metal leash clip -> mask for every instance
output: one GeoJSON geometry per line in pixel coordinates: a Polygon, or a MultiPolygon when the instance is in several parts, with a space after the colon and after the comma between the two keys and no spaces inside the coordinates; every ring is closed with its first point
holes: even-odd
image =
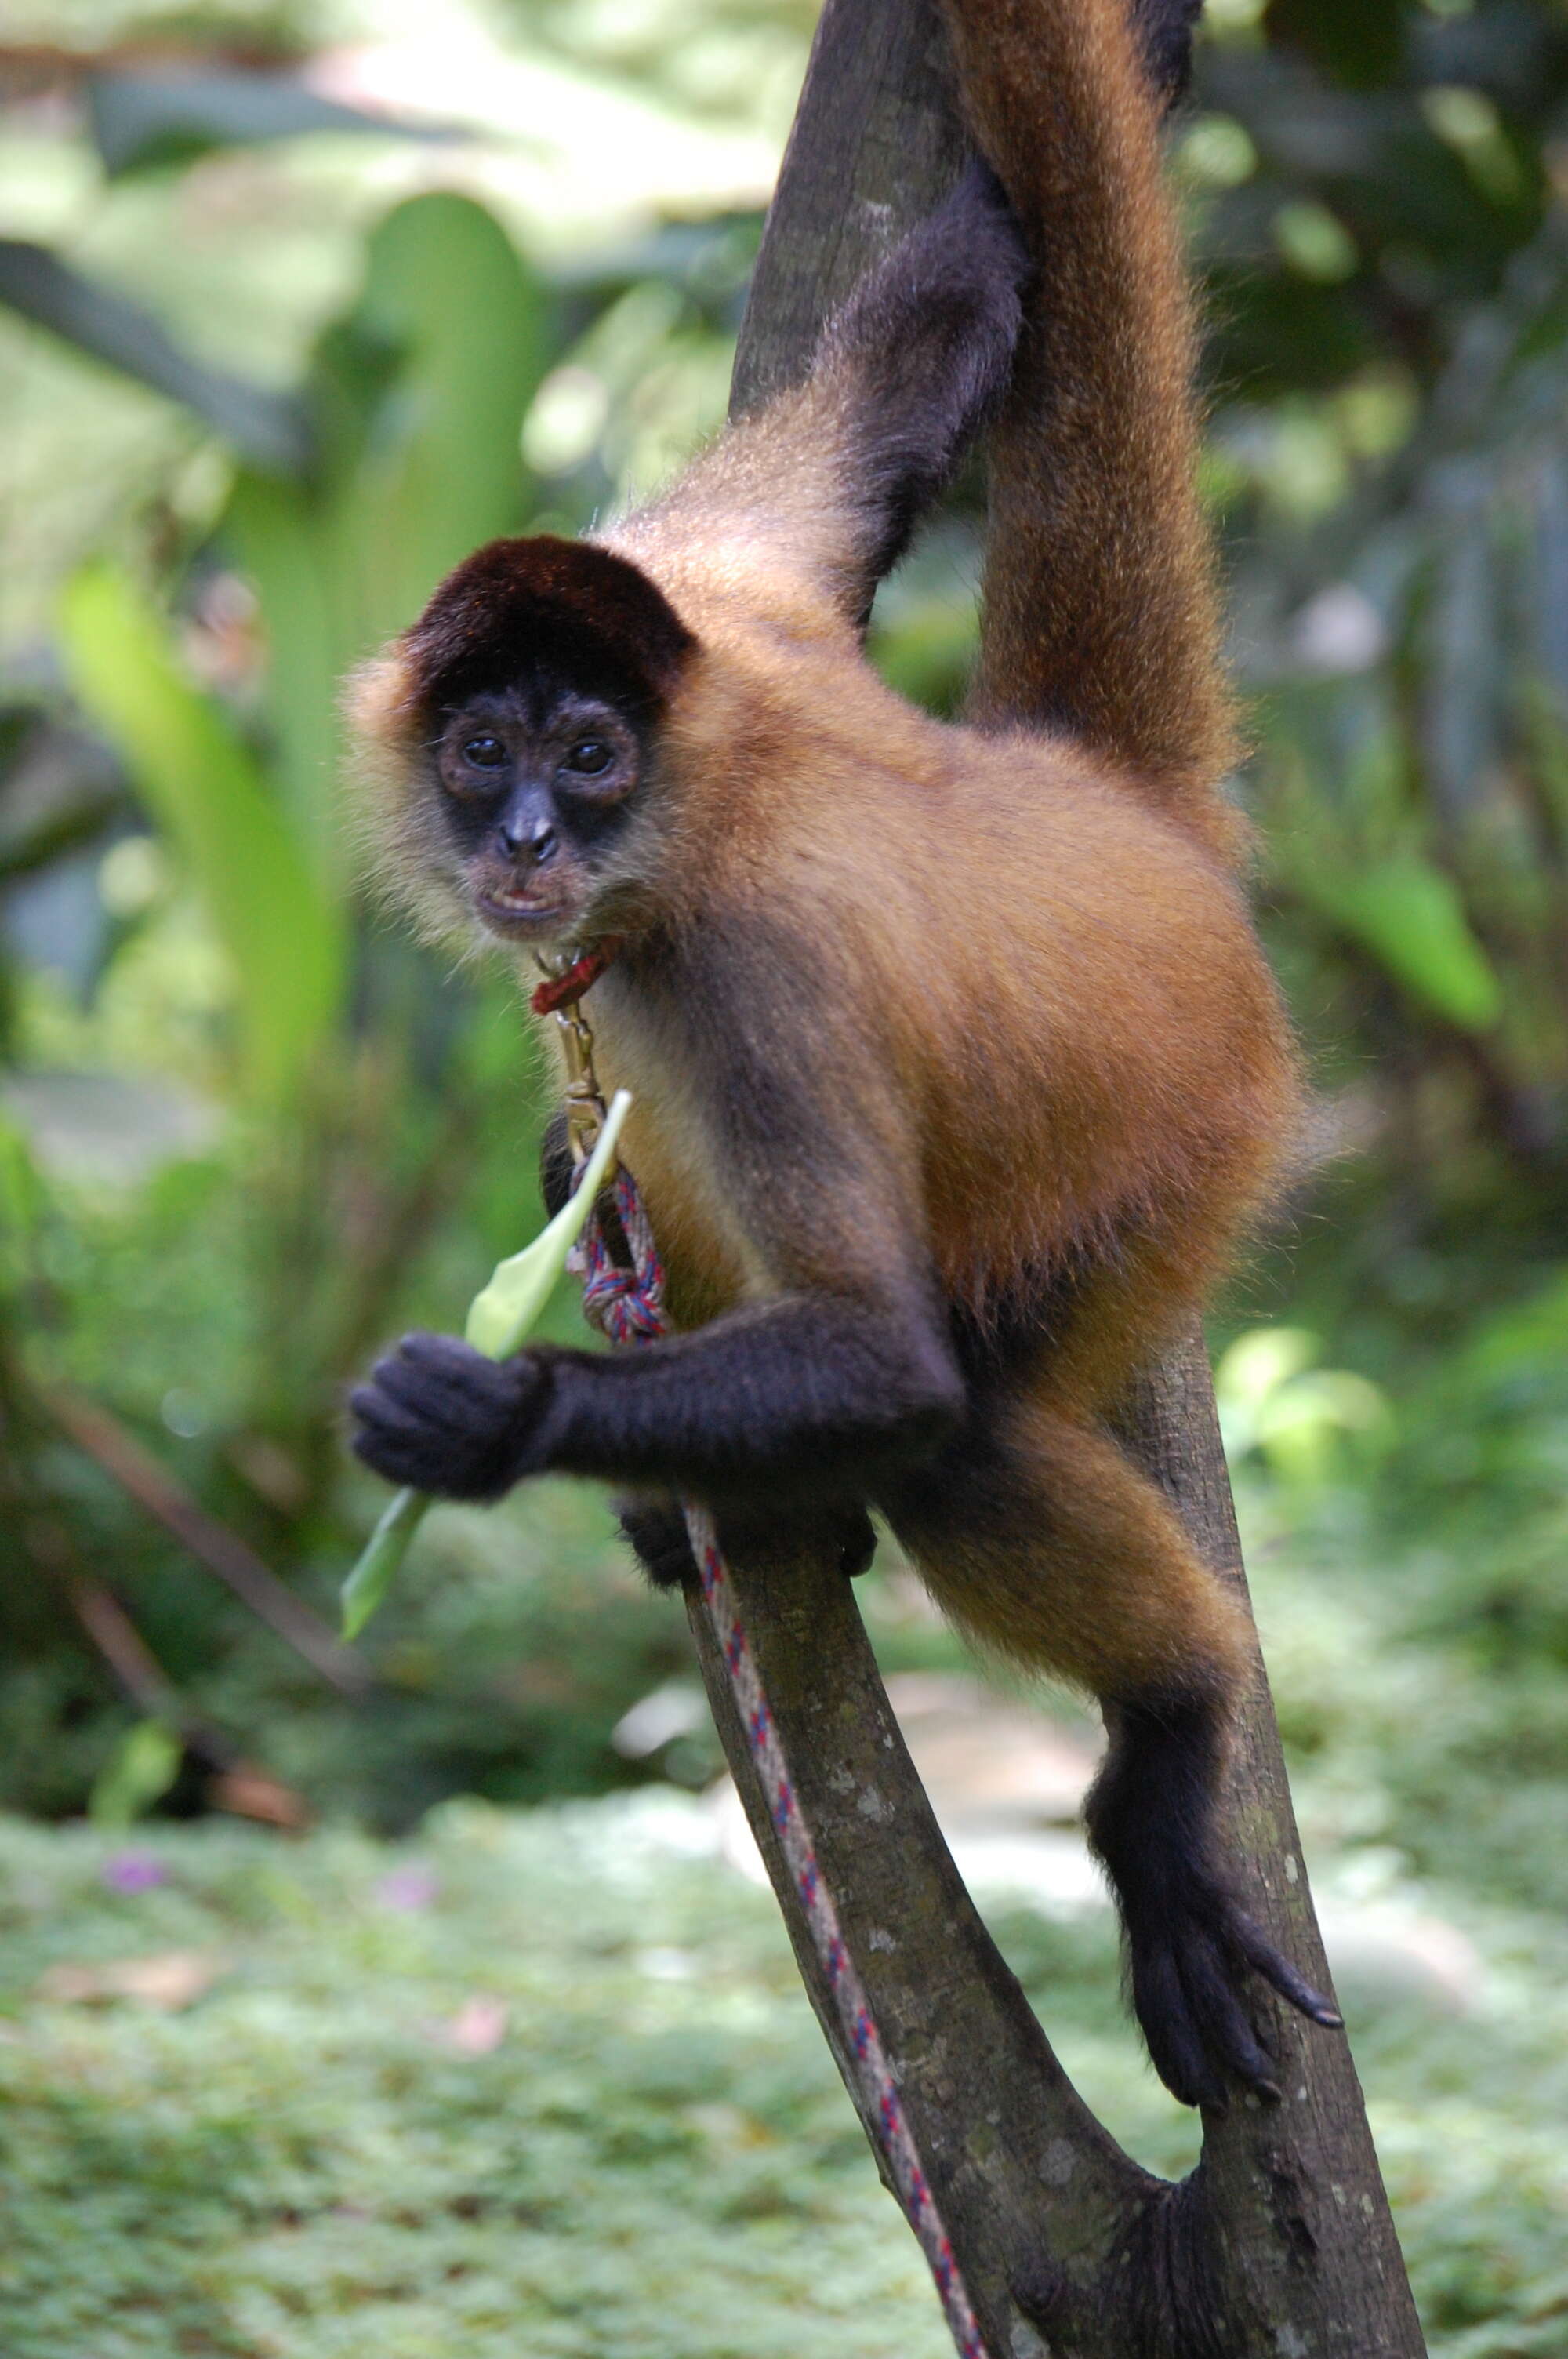
{"type": "MultiPolygon", "coordinates": [[[[564,1104],[574,1171],[580,1170],[591,1155],[606,1115],[606,1105],[593,1061],[594,1036],[581,1010],[580,994],[552,1010],[559,1030],[567,1076],[564,1104]]],[[[554,953],[534,952],[534,962],[549,982],[560,984],[583,959],[583,953],[575,948],[554,953]]]]}

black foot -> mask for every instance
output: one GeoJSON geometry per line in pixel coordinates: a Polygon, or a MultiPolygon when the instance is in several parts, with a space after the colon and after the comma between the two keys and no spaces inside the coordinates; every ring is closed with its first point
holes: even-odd
{"type": "Polygon", "coordinates": [[[679,1588],[697,1572],[683,1515],[673,1501],[641,1501],[618,1503],[620,1527],[653,1587],[661,1590],[679,1588]]]}
{"type": "Polygon", "coordinates": [[[1172,1905],[1159,1922],[1140,1924],[1124,1912],[1132,2003],[1156,2070],[1167,2087],[1184,2103],[1224,2110],[1231,2078],[1272,2101],[1279,2097],[1272,2056],[1258,2033],[1244,2000],[1249,1978],[1255,1973],[1308,2018],[1327,2028],[1342,2027],[1340,2015],[1262,1935],[1259,1929],[1217,1882],[1205,1877],[1172,1905]]]}
{"type": "Polygon", "coordinates": [[[1186,1697],[1123,1705],[1109,1714],[1112,1748],[1086,1809],[1091,1841],[1111,1876],[1123,1919],[1132,2005],[1160,2078],[1182,2102],[1223,2110],[1232,2081],[1277,2099],[1273,2060],[1246,2006],[1249,1980],[1256,1975],[1308,2018],[1327,2028],[1342,2027],[1338,2011],[1269,1942],[1234,1898],[1218,1859],[1214,1801],[1222,1757],[1220,1714],[1211,1701],[1186,1697]]]}

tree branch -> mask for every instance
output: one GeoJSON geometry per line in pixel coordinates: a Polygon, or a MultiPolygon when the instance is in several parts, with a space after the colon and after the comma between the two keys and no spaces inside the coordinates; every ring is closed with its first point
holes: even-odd
{"type": "MultiPolygon", "coordinates": [[[[1423,2349],[1346,2044],[1274,2006],[1267,2027],[1281,2061],[1281,2104],[1248,2100],[1206,2123],[1203,2161],[1178,2187],[1156,2180],[1126,2157],[1074,2092],[952,1864],[889,1704],[848,1582],[826,1559],[783,1553],[732,1563],[737,1596],[806,1821],[897,2076],[903,2105],[994,2359],[1418,2359],[1423,2349]]],[[[939,31],[925,0],[827,0],[759,260],[734,375],[734,412],[802,373],[820,321],[874,254],[932,204],[963,157],[939,31]]],[[[1141,1389],[1126,1432],[1130,1447],[1170,1492],[1211,1562],[1246,1593],[1202,1337],[1195,1334],[1141,1389]]],[[[1261,1661],[1235,1767],[1233,1814],[1256,1916],[1321,1987],[1326,1979],[1261,1661]]],[[[700,1596],[689,1605],[716,1721],[784,1912],[808,1992],[856,2103],[831,2002],[762,1797],[700,1596]]]]}

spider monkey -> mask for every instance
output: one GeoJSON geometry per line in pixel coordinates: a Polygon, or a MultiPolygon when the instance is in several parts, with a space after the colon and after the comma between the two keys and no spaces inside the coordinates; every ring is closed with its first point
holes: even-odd
{"type": "Polygon", "coordinates": [[[736,424],[658,499],[585,540],[502,539],[461,563],[353,691],[372,841],[387,883],[430,936],[612,955],[591,996],[601,1076],[636,1094],[625,1140],[666,1264],[673,1336],[623,1355],[535,1346],[498,1365],[453,1338],[408,1337],[352,1397],[359,1455],[392,1482],[488,1501],[527,1474],[562,1470],[633,1488],[628,1530],[656,1582],[690,1571],[676,1492],[782,1527],[831,1529],[852,1564],[866,1555],[868,1505],[882,1512],[946,1614],[985,1646],[1093,1691],[1111,1738],[1086,1816],[1120,1906],[1133,2003],[1159,2074],[1184,2102],[1223,2105],[1229,2079],[1271,2093],[1272,2067],[1247,2008],[1251,1974],[1324,2026],[1340,2019],[1238,1908],[1216,1798],[1248,1656],[1240,1613],[1111,1429],[1128,1385],[1203,1298],[1277,1180],[1298,1103],[1292,1044],[1235,878],[1240,827],[1218,787],[1236,748],[1217,644],[1211,547],[1194,494],[1193,325],[1158,147],[1162,105],[1184,72],[1193,6],[1177,1],[942,0],[977,162],[826,325],[806,378],[736,424]],[[979,428],[988,426],[990,515],[983,643],[966,724],[943,724],[889,691],[861,652],[874,589],[979,428]]]}

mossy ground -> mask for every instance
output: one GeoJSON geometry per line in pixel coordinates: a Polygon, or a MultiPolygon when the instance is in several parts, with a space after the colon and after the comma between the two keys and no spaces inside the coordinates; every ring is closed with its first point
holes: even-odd
{"type": "MultiPolygon", "coordinates": [[[[914,2245],[881,2189],[803,1997],[771,1901],[718,1858],[706,1806],[668,1790],[528,1812],[449,1804],[405,1847],[330,1829],[296,1843],[216,1823],[126,1835],[0,1825],[0,2165],[9,2221],[0,2267],[0,2348],[12,2359],[939,2359],[948,2348],[914,2245]],[[59,1970],[174,1956],[205,1990],[172,2012],[137,2000],[65,1997],[59,1970]]],[[[1568,1942],[1519,1912],[1466,1920],[1486,1958],[1485,1993],[1462,2019],[1384,1997],[1357,2010],[1357,2051],[1434,2351],[1448,2359],[1568,2354],[1568,1942]]],[[[1148,2161],[1178,2169],[1192,2155],[1191,2124],[1152,2083],[1117,2011],[1110,1925],[1101,1914],[1067,1924],[1011,1908],[999,1929],[1084,2093],[1148,2161]]]]}

